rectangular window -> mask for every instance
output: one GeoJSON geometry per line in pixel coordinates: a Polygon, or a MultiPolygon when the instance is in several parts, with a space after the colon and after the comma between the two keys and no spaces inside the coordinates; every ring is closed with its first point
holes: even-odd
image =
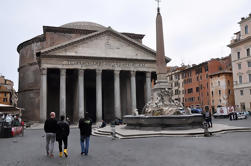
{"type": "Polygon", "coordinates": [[[239,84],[242,84],[242,76],[239,76],[239,84]]]}
{"type": "Polygon", "coordinates": [[[243,96],[244,95],[244,91],[242,90],[240,90],[240,95],[243,96]]]}
{"type": "Polygon", "coordinates": [[[218,86],[220,86],[220,81],[218,81],[218,86]]]}
{"type": "Polygon", "coordinates": [[[251,83],[251,74],[248,74],[249,78],[249,83],[251,83]]]}
{"type": "Polygon", "coordinates": [[[214,94],[213,91],[211,92],[213,97],[214,94]]]}
{"type": "Polygon", "coordinates": [[[241,69],[241,64],[238,64],[238,69],[241,69]]]}
{"type": "Polygon", "coordinates": [[[240,59],[240,52],[237,52],[237,59],[240,59]]]}
{"type": "Polygon", "coordinates": [[[196,87],[196,92],[199,92],[199,87],[196,87]]]}
{"type": "Polygon", "coordinates": [[[7,98],[3,98],[3,102],[7,102],[7,98]]]}
{"type": "Polygon", "coordinates": [[[245,107],[245,103],[240,103],[241,109],[241,111],[245,111],[246,110],[245,107]]]}
{"type": "Polygon", "coordinates": [[[4,94],[5,98],[7,94],[5,91],[4,94]]]}
{"type": "Polygon", "coordinates": [[[247,56],[250,56],[250,48],[249,48],[245,51],[247,52],[247,56]]]}
{"type": "Polygon", "coordinates": [[[191,93],[193,93],[193,88],[189,88],[191,89],[188,89],[188,94],[191,93]]]}
{"type": "MultiPolygon", "coordinates": [[[[250,96],[251,94],[251,88],[250,90],[250,96]]],[[[250,108],[251,108],[251,107],[250,106],[250,108]]]]}
{"type": "Polygon", "coordinates": [[[228,92],[229,96],[231,94],[231,90],[229,88],[228,92]]]}
{"type": "Polygon", "coordinates": [[[248,67],[251,67],[251,61],[248,61],[250,62],[246,62],[248,63],[248,67]]]}
{"type": "Polygon", "coordinates": [[[248,34],[248,25],[246,25],[245,28],[245,34],[248,34]]]}
{"type": "Polygon", "coordinates": [[[203,67],[205,68],[205,72],[209,71],[208,70],[208,66],[203,67]]]}
{"type": "Polygon", "coordinates": [[[219,90],[219,95],[221,95],[221,90],[219,90]]]}

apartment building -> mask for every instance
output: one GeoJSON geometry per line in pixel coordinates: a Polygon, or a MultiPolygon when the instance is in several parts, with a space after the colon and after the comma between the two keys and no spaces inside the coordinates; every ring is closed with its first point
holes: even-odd
{"type": "Polygon", "coordinates": [[[5,77],[1,75],[0,76],[0,104],[2,104],[11,105],[12,103],[11,96],[12,98],[13,85],[14,85],[12,81],[7,79],[5,79],[5,77]]]}
{"type": "Polygon", "coordinates": [[[231,60],[231,56],[227,56],[222,58],[212,59],[203,63],[196,65],[181,67],[171,68],[167,74],[169,82],[171,85],[173,93],[173,99],[177,100],[182,102],[184,106],[192,108],[200,108],[204,109],[207,107],[213,111],[219,106],[234,106],[233,97],[234,99],[233,92],[232,73],[231,60]],[[227,97],[224,92],[231,93],[227,97]],[[216,94],[216,91],[221,94],[219,95],[216,94]],[[217,83],[220,82],[220,84],[217,83]]]}
{"type": "Polygon", "coordinates": [[[231,40],[231,43],[227,46],[231,48],[231,56],[233,72],[233,76],[234,90],[236,109],[239,111],[251,111],[251,52],[250,54],[251,46],[251,12],[248,17],[244,18],[244,16],[239,23],[240,27],[240,31],[239,31],[235,33],[235,37],[231,40]]]}
{"type": "Polygon", "coordinates": [[[182,75],[182,71],[188,66],[183,66],[181,67],[169,67],[168,70],[167,76],[170,86],[172,89],[172,99],[178,101],[184,105],[185,98],[184,97],[184,85],[182,75]]]}

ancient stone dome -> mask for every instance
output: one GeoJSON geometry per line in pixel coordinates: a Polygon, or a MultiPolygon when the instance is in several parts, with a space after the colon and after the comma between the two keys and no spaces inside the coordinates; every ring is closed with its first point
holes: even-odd
{"type": "Polygon", "coordinates": [[[100,31],[107,27],[105,27],[99,24],[91,22],[70,22],[72,23],[68,23],[61,26],[60,27],[66,28],[81,29],[93,30],[100,31]]]}

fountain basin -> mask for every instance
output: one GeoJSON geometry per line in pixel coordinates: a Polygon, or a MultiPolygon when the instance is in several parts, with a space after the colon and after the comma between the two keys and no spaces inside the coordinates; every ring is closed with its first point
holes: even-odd
{"type": "Polygon", "coordinates": [[[133,116],[135,115],[127,115],[123,117],[123,122],[127,124],[127,126],[144,127],[183,127],[187,128],[196,127],[200,127],[203,121],[203,116],[200,114],[193,114],[191,115],[167,115],[153,116],[139,115],[133,116]]]}

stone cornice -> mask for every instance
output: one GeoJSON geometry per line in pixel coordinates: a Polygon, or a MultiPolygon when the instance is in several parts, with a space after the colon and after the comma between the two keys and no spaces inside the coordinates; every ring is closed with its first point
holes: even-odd
{"type": "Polygon", "coordinates": [[[238,46],[246,42],[251,41],[251,36],[249,36],[245,38],[235,42],[228,45],[227,46],[231,48],[238,46]]]}
{"type": "Polygon", "coordinates": [[[94,30],[81,29],[69,28],[57,27],[47,26],[43,26],[43,30],[44,34],[47,32],[57,32],[62,33],[77,34],[88,34],[93,33],[98,31],[94,30]]]}
{"type": "Polygon", "coordinates": [[[31,91],[40,91],[40,88],[29,88],[31,89],[19,90],[18,93],[23,93],[31,91]]]}
{"type": "Polygon", "coordinates": [[[211,76],[212,76],[220,74],[228,74],[232,75],[234,73],[231,71],[218,71],[220,72],[216,72],[208,75],[211,76]]]}
{"type": "Polygon", "coordinates": [[[122,32],[121,34],[122,34],[134,39],[141,39],[142,40],[143,39],[145,35],[141,34],[137,34],[131,33],[122,32]]]}
{"type": "MultiPolygon", "coordinates": [[[[80,60],[85,59],[89,59],[104,60],[118,60],[133,61],[141,61],[141,62],[143,61],[156,62],[156,60],[147,59],[141,60],[143,59],[138,59],[126,58],[122,58],[106,57],[98,57],[94,56],[96,57],[90,56],[71,56],[67,55],[63,56],[64,55],[60,56],[62,55],[42,55],[42,59],[43,58],[58,58],[62,59],[60,58],[71,59],[78,59],[80,60]]],[[[39,57],[38,53],[37,55],[38,57],[36,58],[41,58],[41,57],[39,57]]]]}
{"type": "Polygon", "coordinates": [[[30,63],[23,65],[18,68],[18,73],[20,70],[21,69],[29,66],[38,65],[38,63],[37,62],[33,62],[31,63],[30,63]]]}
{"type": "Polygon", "coordinates": [[[19,44],[17,48],[17,52],[19,53],[21,49],[28,45],[32,44],[33,43],[45,41],[45,39],[44,34],[42,34],[40,35],[35,37],[29,40],[23,42],[19,44]]]}

